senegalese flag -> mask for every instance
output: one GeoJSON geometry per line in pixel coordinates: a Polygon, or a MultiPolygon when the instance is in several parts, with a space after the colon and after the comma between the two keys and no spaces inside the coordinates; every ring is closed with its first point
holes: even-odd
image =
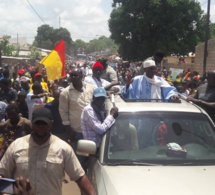
{"type": "Polygon", "coordinates": [[[66,53],[65,52],[65,42],[62,40],[60,40],[60,41],[51,52],[50,54],[49,54],[40,61],[40,63],[44,65],[46,68],[46,72],[48,80],[54,80],[58,79],[63,78],[66,76],[65,69],[65,57],[66,53]]]}

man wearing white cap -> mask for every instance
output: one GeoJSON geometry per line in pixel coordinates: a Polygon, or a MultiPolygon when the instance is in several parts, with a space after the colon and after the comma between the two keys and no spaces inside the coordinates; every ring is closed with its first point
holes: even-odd
{"type": "Polygon", "coordinates": [[[155,75],[156,71],[156,65],[154,60],[147,60],[143,62],[144,71],[144,75],[137,76],[132,79],[129,74],[128,76],[127,74],[126,85],[122,90],[121,93],[123,98],[126,99],[178,99],[177,92],[176,88],[172,86],[169,85],[164,79],[160,77],[155,75]]]}

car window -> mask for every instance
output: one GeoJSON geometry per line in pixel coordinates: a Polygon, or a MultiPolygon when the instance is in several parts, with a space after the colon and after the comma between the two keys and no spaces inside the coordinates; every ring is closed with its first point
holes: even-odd
{"type": "Polygon", "coordinates": [[[201,113],[165,112],[145,112],[143,113],[121,113],[114,124],[106,137],[106,143],[105,158],[107,162],[136,161],[159,163],[160,164],[177,163],[180,161],[198,163],[215,163],[215,140],[214,127],[208,119],[206,115],[201,113]]]}

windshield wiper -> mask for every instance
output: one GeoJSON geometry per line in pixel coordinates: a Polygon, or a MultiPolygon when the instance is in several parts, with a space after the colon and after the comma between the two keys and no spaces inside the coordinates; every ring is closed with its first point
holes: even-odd
{"type": "Polygon", "coordinates": [[[167,166],[196,166],[211,165],[215,165],[215,163],[210,162],[212,163],[206,162],[183,162],[179,163],[167,164],[164,165],[167,166]]]}
{"type": "Polygon", "coordinates": [[[117,162],[107,163],[105,164],[114,166],[125,165],[136,165],[151,166],[157,166],[162,164],[148,163],[136,160],[132,160],[134,161],[123,161],[117,162]]]}

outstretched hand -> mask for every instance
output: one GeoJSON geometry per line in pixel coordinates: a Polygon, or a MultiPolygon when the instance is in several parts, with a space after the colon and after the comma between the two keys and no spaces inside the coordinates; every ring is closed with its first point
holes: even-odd
{"type": "Polygon", "coordinates": [[[130,71],[126,71],[125,75],[126,85],[130,85],[133,81],[133,77],[130,71]]]}
{"type": "Polygon", "coordinates": [[[111,115],[115,118],[117,118],[118,114],[118,108],[116,107],[112,107],[110,111],[110,115],[111,115]]]}
{"type": "Polygon", "coordinates": [[[199,102],[199,100],[192,97],[187,97],[187,101],[189,102],[190,101],[196,104],[200,103],[199,102]]]}
{"type": "Polygon", "coordinates": [[[173,95],[172,98],[174,100],[178,100],[179,98],[179,96],[175,95],[173,95]]]}

